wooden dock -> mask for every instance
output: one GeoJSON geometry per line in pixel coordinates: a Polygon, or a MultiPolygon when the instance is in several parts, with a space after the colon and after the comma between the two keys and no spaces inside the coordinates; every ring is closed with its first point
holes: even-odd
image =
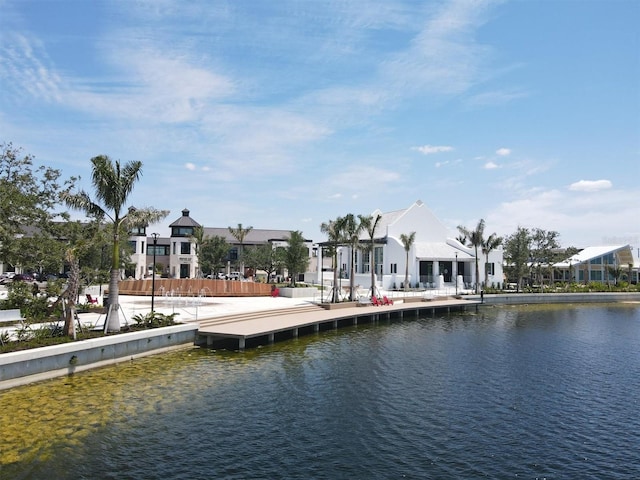
{"type": "Polygon", "coordinates": [[[428,314],[433,315],[437,312],[464,311],[471,307],[476,310],[481,301],[447,298],[415,302],[396,302],[392,305],[380,306],[357,306],[328,310],[316,304],[223,316],[199,320],[198,343],[209,347],[222,346],[243,351],[246,347],[273,343],[277,341],[297,337],[304,334],[316,333],[321,330],[336,329],[342,326],[369,323],[396,318],[401,319],[408,315],[428,314]]]}

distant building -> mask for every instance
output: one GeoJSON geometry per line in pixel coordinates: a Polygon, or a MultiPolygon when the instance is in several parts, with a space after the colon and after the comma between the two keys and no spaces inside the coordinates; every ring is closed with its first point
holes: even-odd
{"type": "Polygon", "coordinates": [[[615,279],[612,270],[618,268],[621,274],[619,279],[625,279],[631,283],[638,283],[638,258],[634,258],[633,251],[630,245],[618,245],[616,246],[600,246],[588,247],[567,259],[553,265],[556,275],[555,280],[582,283],[596,282],[605,283],[613,283],[615,279]]]}
{"type": "MultiPolygon", "coordinates": [[[[449,230],[430,210],[419,200],[406,209],[384,213],[377,209],[371,214],[374,218],[379,214],[381,218],[375,231],[373,257],[368,250],[369,236],[365,231],[360,237],[361,245],[356,252],[355,261],[355,283],[364,288],[370,288],[371,278],[370,271],[374,269],[376,286],[385,289],[401,288],[404,284],[407,261],[407,254],[400,239],[401,234],[408,235],[416,231],[415,239],[408,256],[408,282],[410,287],[429,288],[456,288],[460,290],[471,289],[475,284],[475,251],[449,236],[449,230]]],[[[487,270],[489,285],[503,282],[503,251],[500,247],[490,253],[488,264],[480,251],[478,260],[479,272],[479,284],[483,282],[487,270]]],[[[350,247],[340,247],[338,257],[340,276],[350,276],[350,247]]],[[[326,283],[333,279],[325,274],[322,279],[326,283]]]]}
{"type": "MultiPolygon", "coordinates": [[[[153,237],[149,237],[144,229],[134,232],[130,238],[130,244],[134,253],[130,256],[134,266],[135,278],[144,278],[152,273],[153,257],[154,249],[156,253],[156,265],[160,265],[160,275],[176,278],[194,278],[199,274],[198,261],[196,253],[196,246],[193,237],[196,228],[202,226],[190,216],[189,209],[184,209],[180,217],[170,224],[171,232],[171,237],[159,237],[154,241],[153,237]]],[[[273,248],[286,247],[291,231],[287,230],[259,229],[252,228],[248,233],[243,241],[244,248],[266,244],[271,244],[273,248]]],[[[240,255],[240,244],[227,228],[203,227],[204,237],[220,236],[231,246],[226,259],[227,265],[227,274],[232,269],[239,269],[240,255]]],[[[311,256],[315,253],[311,240],[306,240],[311,256]]]]}

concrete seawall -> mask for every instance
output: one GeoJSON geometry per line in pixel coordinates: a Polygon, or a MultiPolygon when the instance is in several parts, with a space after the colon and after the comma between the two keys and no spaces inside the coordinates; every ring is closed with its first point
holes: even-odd
{"type": "Polygon", "coordinates": [[[197,325],[191,324],[182,324],[173,326],[115,335],[57,345],[7,353],[0,355],[0,390],[91,369],[162,352],[195,344],[197,325]]]}
{"type": "MultiPolygon", "coordinates": [[[[566,303],[600,303],[623,302],[640,302],[640,292],[595,292],[593,293],[519,293],[497,294],[488,294],[484,295],[483,303],[488,305],[525,304],[566,303]]],[[[480,300],[480,295],[470,295],[469,298],[480,300]]]]}

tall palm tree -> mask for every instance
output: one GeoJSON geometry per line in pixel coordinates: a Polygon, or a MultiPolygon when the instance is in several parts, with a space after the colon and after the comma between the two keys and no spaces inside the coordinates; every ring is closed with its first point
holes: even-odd
{"type": "Polygon", "coordinates": [[[359,215],[358,217],[363,228],[368,233],[370,242],[367,249],[369,251],[371,282],[371,297],[376,296],[375,279],[375,271],[374,252],[375,250],[374,241],[376,229],[382,217],[379,213],[375,217],[359,215]]]}
{"type": "Polygon", "coordinates": [[[478,293],[479,277],[478,250],[480,247],[481,249],[484,242],[484,233],[485,223],[483,219],[481,219],[474,230],[470,230],[463,226],[459,226],[457,227],[461,235],[468,239],[469,245],[475,248],[475,293],[478,293]]]}
{"type": "Polygon", "coordinates": [[[416,231],[409,233],[409,235],[403,234],[400,235],[400,240],[405,250],[406,254],[405,276],[404,285],[404,289],[407,290],[408,286],[409,256],[409,252],[415,240],[416,231]]]}
{"type": "Polygon", "coordinates": [[[485,256],[485,278],[484,283],[486,288],[488,284],[488,267],[489,253],[498,248],[502,243],[503,239],[494,233],[492,233],[483,243],[482,248],[482,252],[485,256]]]}
{"type": "Polygon", "coordinates": [[[232,236],[239,242],[240,246],[240,252],[239,257],[241,261],[241,266],[240,271],[243,276],[244,274],[244,261],[242,257],[244,246],[244,240],[248,234],[253,228],[252,225],[244,229],[241,223],[239,223],[237,228],[227,227],[232,236]]]}
{"type": "Polygon", "coordinates": [[[355,253],[359,245],[360,241],[359,237],[363,230],[363,226],[353,214],[348,214],[341,219],[340,229],[341,229],[345,243],[350,247],[350,299],[352,302],[355,298],[355,253]]]}
{"type": "Polygon", "coordinates": [[[73,194],[67,191],[63,193],[63,199],[69,207],[83,211],[88,215],[99,219],[108,218],[112,224],[113,246],[112,262],[109,285],[109,303],[105,325],[105,332],[116,332],[120,330],[118,283],[120,275],[120,256],[119,241],[121,232],[126,232],[132,226],[147,226],[166,217],[169,212],[152,208],[138,209],[130,207],[125,211],[125,206],[128,198],[141,175],[142,165],[141,161],[131,161],[122,166],[118,160],[114,162],[107,155],[101,155],[91,159],[92,167],[92,181],[97,201],[93,201],[87,193],[83,191],[73,194]]]}
{"type": "MultiPolygon", "coordinates": [[[[204,228],[201,226],[195,226],[192,234],[189,239],[194,242],[195,246],[195,251],[198,264],[196,272],[196,277],[200,278],[203,276],[202,274],[201,247],[208,237],[205,238],[204,232],[204,228]]],[[[153,266],[154,270],[155,270],[155,265],[153,266]]]]}
{"type": "Polygon", "coordinates": [[[330,220],[327,222],[323,222],[320,226],[320,231],[327,235],[331,250],[332,256],[333,281],[332,296],[331,303],[335,303],[338,301],[337,288],[338,277],[337,258],[337,248],[341,239],[341,232],[340,228],[341,218],[339,217],[335,220],[330,220]]]}

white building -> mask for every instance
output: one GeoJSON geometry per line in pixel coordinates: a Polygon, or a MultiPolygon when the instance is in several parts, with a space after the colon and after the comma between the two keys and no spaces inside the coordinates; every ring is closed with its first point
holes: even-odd
{"type": "Polygon", "coordinates": [[[598,246],[588,247],[564,261],[552,265],[558,274],[556,280],[582,283],[597,282],[604,283],[615,282],[611,269],[619,268],[623,278],[630,283],[638,283],[638,259],[634,258],[633,251],[630,245],[615,245],[613,246],[598,246]]]}
{"type": "MultiPolygon", "coordinates": [[[[194,238],[195,229],[202,226],[191,217],[188,209],[184,209],[181,216],[170,224],[171,232],[171,237],[158,237],[148,236],[144,227],[132,233],[129,239],[132,251],[131,260],[135,278],[144,278],[152,273],[155,252],[155,263],[160,266],[156,271],[162,275],[174,278],[195,278],[200,274],[194,238]]],[[[270,244],[273,248],[284,247],[288,246],[288,241],[291,231],[285,230],[261,229],[251,229],[245,237],[241,246],[238,241],[230,232],[228,228],[203,227],[204,238],[218,236],[223,237],[229,245],[229,250],[226,260],[228,273],[231,268],[239,268],[242,248],[250,248],[264,244],[270,244]]],[[[306,240],[306,245],[309,250],[310,257],[314,255],[315,251],[310,240],[306,240]]],[[[282,272],[281,276],[286,276],[286,272],[282,272]]]]}
{"type": "MultiPolygon", "coordinates": [[[[404,287],[407,255],[400,238],[402,234],[409,235],[415,231],[415,240],[408,253],[408,283],[410,287],[427,288],[456,288],[460,290],[473,288],[476,282],[475,269],[475,249],[467,247],[451,236],[444,224],[430,211],[422,201],[418,200],[407,209],[384,213],[378,210],[372,213],[372,217],[381,216],[375,231],[373,260],[371,259],[367,247],[362,246],[356,253],[355,266],[355,284],[370,289],[371,279],[370,271],[374,268],[376,287],[386,289],[399,289],[404,287]]],[[[503,251],[501,247],[489,253],[488,264],[480,249],[478,253],[479,284],[484,283],[486,270],[488,286],[503,282],[503,251]]],[[[341,246],[338,260],[341,277],[348,277],[350,265],[350,248],[341,246]]],[[[364,232],[360,237],[363,244],[369,242],[368,232],[364,232]]],[[[324,283],[331,281],[332,275],[324,272],[324,283]]]]}

